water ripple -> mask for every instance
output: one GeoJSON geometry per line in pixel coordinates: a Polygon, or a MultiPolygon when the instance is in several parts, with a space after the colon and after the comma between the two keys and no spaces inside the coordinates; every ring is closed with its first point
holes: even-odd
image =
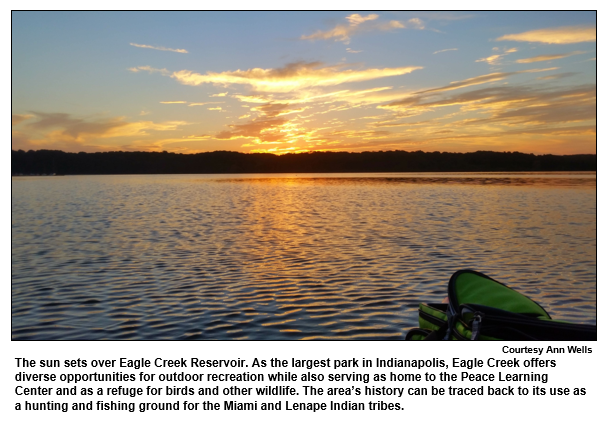
{"type": "Polygon", "coordinates": [[[401,339],[410,327],[418,326],[417,311],[420,301],[441,302],[452,272],[471,267],[508,284],[541,303],[554,318],[581,323],[596,323],[596,177],[594,173],[548,174],[503,174],[336,175],[164,176],[94,176],[13,178],[12,201],[12,338],[19,340],[99,340],[138,339],[153,340],[266,339],[356,340],[401,339]]]}

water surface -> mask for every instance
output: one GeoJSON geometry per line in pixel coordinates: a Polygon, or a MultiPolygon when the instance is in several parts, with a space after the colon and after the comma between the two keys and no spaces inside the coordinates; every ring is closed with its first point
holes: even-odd
{"type": "Polygon", "coordinates": [[[417,308],[420,301],[441,302],[451,273],[466,268],[478,270],[521,291],[543,305],[554,318],[580,323],[596,323],[596,173],[389,173],[367,174],[136,175],[41,177],[12,177],[12,339],[114,339],[402,339],[408,329],[417,325],[417,308]]]}

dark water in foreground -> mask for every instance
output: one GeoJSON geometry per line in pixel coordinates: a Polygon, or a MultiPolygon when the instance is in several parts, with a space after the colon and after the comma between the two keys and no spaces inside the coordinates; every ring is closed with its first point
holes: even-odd
{"type": "Polygon", "coordinates": [[[554,318],[581,323],[596,323],[596,173],[399,174],[193,175],[18,177],[12,179],[12,338],[21,339],[402,339],[408,329],[417,325],[417,309],[420,301],[441,302],[449,278],[456,269],[476,269],[521,291],[542,304],[554,318]]]}

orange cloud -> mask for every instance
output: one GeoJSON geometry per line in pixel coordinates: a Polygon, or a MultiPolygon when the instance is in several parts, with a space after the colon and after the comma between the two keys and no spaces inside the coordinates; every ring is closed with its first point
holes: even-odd
{"type": "Polygon", "coordinates": [[[23,121],[24,121],[33,117],[33,115],[28,115],[12,114],[12,126],[16,125],[23,121]]]}
{"type": "Polygon", "coordinates": [[[224,103],[219,101],[213,102],[198,102],[176,101],[162,101],[159,103],[164,104],[187,104],[189,107],[194,106],[201,106],[209,104],[213,104],[224,103]]]}
{"type": "Polygon", "coordinates": [[[215,136],[215,138],[225,140],[244,138],[250,138],[257,139],[261,143],[274,143],[284,139],[284,134],[277,129],[279,128],[288,122],[288,120],[281,118],[268,118],[264,117],[242,124],[229,125],[230,130],[222,131],[215,136]]]}
{"type": "Polygon", "coordinates": [[[501,55],[491,55],[493,56],[489,56],[489,57],[476,60],[476,62],[486,62],[489,64],[497,64],[497,61],[503,56],[501,55]]]}
{"type": "Polygon", "coordinates": [[[521,33],[504,35],[496,39],[498,41],[511,41],[536,42],[550,44],[568,44],[586,42],[596,42],[596,27],[584,26],[569,26],[535,30],[521,33]]]}
{"type": "Polygon", "coordinates": [[[51,141],[55,141],[59,140],[66,141],[81,141],[85,139],[92,140],[103,138],[119,137],[124,136],[139,136],[148,135],[150,131],[161,131],[176,130],[179,126],[189,124],[182,121],[175,121],[160,123],[155,123],[151,121],[147,121],[127,122],[123,117],[119,117],[108,119],[88,119],[76,118],[66,113],[51,113],[33,112],[37,120],[26,125],[28,130],[42,136],[42,140],[51,141]]]}
{"type": "MultiPolygon", "coordinates": [[[[58,149],[75,152],[84,151],[90,152],[114,150],[128,150],[133,147],[137,150],[150,150],[155,147],[145,143],[141,139],[145,136],[149,136],[154,131],[168,131],[177,130],[179,126],[189,123],[179,121],[158,123],[150,121],[144,121],[128,122],[122,117],[106,119],[87,119],[77,118],[65,113],[43,113],[35,112],[33,117],[37,120],[26,125],[22,132],[12,131],[12,147],[22,149],[58,149]],[[126,138],[132,144],[116,146],[116,138],[126,138]],[[106,143],[105,139],[114,139],[110,143],[106,143]]],[[[152,141],[156,144],[161,141],[152,141]]]]}
{"type": "Polygon", "coordinates": [[[358,14],[353,14],[345,18],[349,21],[351,27],[352,26],[357,26],[366,21],[371,20],[375,20],[380,16],[375,14],[371,14],[367,16],[362,16],[358,14]]]}
{"type": "Polygon", "coordinates": [[[219,140],[248,139],[250,144],[241,145],[245,147],[264,144],[279,144],[294,143],[301,140],[307,142],[316,137],[317,129],[309,129],[303,126],[303,121],[296,119],[290,120],[279,115],[279,112],[283,110],[283,107],[274,107],[272,103],[269,109],[269,113],[244,123],[228,125],[228,130],[221,131],[213,137],[219,140]]]}
{"type": "Polygon", "coordinates": [[[150,121],[138,121],[128,123],[122,126],[113,128],[99,137],[103,138],[108,137],[138,136],[148,135],[150,131],[170,131],[177,130],[179,126],[191,124],[184,121],[170,121],[161,123],[157,123],[150,121]]]}
{"type": "MultiPolygon", "coordinates": [[[[500,64],[500,60],[505,56],[509,54],[517,51],[517,49],[516,48],[512,48],[504,51],[504,53],[490,56],[489,57],[476,60],[476,62],[485,62],[491,65],[495,65],[500,64]]],[[[497,52],[500,48],[496,47],[492,49],[497,52]]]]}
{"type": "Polygon", "coordinates": [[[560,59],[578,54],[582,54],[587,53],[584,51],[576,51],[564,54],[546,55],[541,55],[523,59],[516,60],[516,63],[530,63],[544,61],[560,59]]]}
{"type": "Polygon", "coordinates": [[[291,109],[290,104],[276,103],[270,103],[257,107],[251,108],[251,111],[255,111],[263,113],[268,117],[273,117],[295,113],[304,111],[306,108],[304,107],[296,109],[291,109]]]}
{"type": "Polygon", "coordinates": [[[563,73],[560,73],[552,75],[540,77],[537,78],[537,80],[551,80],[564,78],[573,76],[578,74],[580,73],[574,72],[567,72],[563,73]]]}
{"type": "Polygon", "coordinates": [[[304,35],[300,38],[305,40],[330,39],[334,39],[337,41],[344,41],[346,44],[350,42],[350,37],[359,30],[359,26],[366,21],[376,20],[379,16],[375,14],[371,14],[367,16],[362,16],[358,14],[353,14],[345,18],[349,21],[349,25],[341,24],[337,25],[336,27],[328,31],[322,31],[320,30],[310,35],[304,35]]]}
{"type": "Polygon", "coordinates": [[[414,18],[404,22],[393,20],[385,22],[380,22],[372,23],[380,17],[374,13],[367,16],[362,16],[358,14],[353,14],[345,18],[348,20],[348,24],[339,24],[333,28],[327,31],[319,30],[311,35],[303,35],[300,39],[307,40],[324,40],[331,39],[335,41],[340,41],[349,44],[352,36],[357,33],[376,30],[383,31],[389,31],[395,29],[409,28],[416,29],[425,29],[424,23],[419,18],[414,18]]]}
{"type": "MultiPolygon", "coordinates": [[[[276,147],[272,148],[265,149],[265,148],[254,149],[249,151],[251,153],[271,153],[279,155],[290,153],[297,153],[310,152],[310,149],[301,149],[297,147],[293,147],[283,148],[276,147]]],[[[251,145],[242,145],[245,146],[253,146],[251,145]]]]}
{"type": "Polygon", "coordinates": [[[249,85],[261,92],[290,92],[311,87],[337,85],[350,82],[358,82],[393,76],[405,75],[423,67],[417,66],[394,68],[356,70],[344,69],[346,65],[327,66],[323,67],[321,62],[299,62],[287,64],[284,68],[272,69],[255,68],[243,71],[241,70],[218,73],[211,72],[201,74],[185,70],[175,72],[171,75],[182,84],[196,86],[206,83],[218,84],[225,86],[235,84],[249,85]]]}
{"type": "MultiPolygon", "coordinates": [[[[268,103],[273,100],[270,96],[266,95],[243,95],[235,94],[237,95],[232,95],[232,97],[237,99],[241,101],[241,102],[256,103],[268,103]]],[[[247,105],[243,105],[244,107],[248,107],[247,105]]]]}
{"type": "Polygon", "coordinates": [[[170,75],[170,72],[166,69],[165,68],[161,69],[152,68],[151,66],[137,66],[139,67],[134,67],[126,69],[128,70],[135,73],[143,71],[147,71],[151,74],[156,73],[160,73],[164,75],[170,75]]]}
{"type": "Polygon", "coordinates": [[[11,149],[16,150],[21,149],[26,150],[53,149],[78,152],[82,151],[87,152],[97,152],[104,149],[98,146],[84,144],[83,141],[76,139],[57,136],[56,133],[51,133],[43,138],[34,138],[24,133],[17,131],[12,131],[12,142],[11,149]]]}

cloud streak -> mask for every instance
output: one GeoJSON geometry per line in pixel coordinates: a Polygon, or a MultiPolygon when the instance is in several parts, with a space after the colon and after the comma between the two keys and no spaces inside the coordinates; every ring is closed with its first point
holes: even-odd
{"type": "Polygon", "coordinates": [[[575,51],[569,53],[563,54],[545,55],[541,55],[523,59],[516,60],[516,63],[529,63],[545,61],[561,59],[575,55],[587,53],[584,51],[575,51]]]}
{"type": "Polygon", "coordinates": [[[555,89],[539,89],[527,86],[517,87],[502,86],[482,88],[449,96],[441,99],[434,99],[426,95],[415,96],[407,100],[391,103],[384,107],[398,107],[415,111],[430,111],[439,107],[460,106],[463,113],[476,112],[480,117],[467,119],[462,122],[452,122],[453,127],[464,125],[476,125],[484,127],[492,123],[506,125],[512,125],[525,124],[531,126],[535,124],[541,125],[566,124],[573,122],[596,121],[596,88],[592,84],[583,86],[555,89]],[[483,112],[487,117],[480,116],[483,112]]]}
{"type": "Polygon", "coordinates": [[[162,51],[167,51],[179,53],[184,53],[184,54],[188,53],[188,51],[184,49],[175,49],[159,46],[153,46],[141,44],[131,43],[129,45],[140,48],[152,49],[162,51]]]}
{"type": "Polygon", "coordinates": [[[596,27],[590,26],[566,26],[564,27],[551,28],[534,30],[521,33],[504,35],[496,39],[498,41],[508,41],[531,42],[550,44],[569,44],[587,42],[596,42],[596,27]]]}
{"type": "Polygon", "coordinates": [[[189,107],[194,106],[201,106],[211,104],[215,104],[224,103],[219,101],[207,102],[197,102],[177,101],[162,101],[159,103],[164,104],[187,104],[189,107]]]}
{"type": "Polygon", "coordinates": [[[409,67],[357,70],[345,69],[346,65],[324,66],[319,62],[298,62],[289,64],[282,68],[272,69],[255,68],[244,71],[240,70],[218,73],[210,72],[202,74],[186,70],[174,72],[171,76],[181,83],[187,85],[196,86],[208,83],[226,86],[234,84],[241,85],[248,85],[260,92],[291,92],[310,87],[332,86],[352,82],[359,82],[386,77],[404,75],[423,68],[419,66],[407,66],[409,67]]]}
{"type": "Polygon", "coordinates": [[[576,72],[563,72],[565,73],[560,73],[552,75],[539,77],[538,76],[537,80],[552,80],[565,78],[573,76],[580,74],[576,72]]]}
{"type": "Polygon", "coordinates": [[[449,51],[456,51],[459,49],[457,48],[452,48],[448,49],[445,49],[436,51],[431,54],[436,54],[449,51]]]}
{"type": "Polygon", "coordinates": [[[188,105],[189,107],[194,106],[201,106],[209,104],[213,104],[224,103],[222,102],[216,101],[214,102],[197,102],[199,103],[192,102],[188,103],[188,105]]]}
{"type": "Polygon", "coordinates": [[[126,69],[131,72],[136,73],[140,72],[145,71],[151,74],[155,73],[159,73],[167,76],[171,74],[166,68],[160,69],[154,68],[150,66],[137,66],[139,67],[134,67],[126,69]]]}
{"type": "Polygon", "coordinates": [[[511,72],[497,72],[470,78],[460,81],[452,82],[448,85],[437,88],[429,89],[417,92],[417,94],[439,92],[448,91],[472,86],[487,83],[503,80],[510,76],[523,73],[534,73],[555,70],[559,69],[556,67],[551,68],[539,69],[533,69],[511,72]]]}

